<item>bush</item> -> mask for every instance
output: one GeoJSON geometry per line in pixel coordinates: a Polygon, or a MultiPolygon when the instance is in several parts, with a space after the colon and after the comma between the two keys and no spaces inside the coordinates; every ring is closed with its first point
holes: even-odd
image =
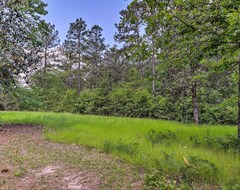
{"type": "Polygon", "coordinates": [[[46,105],[44,101],[44,97],[45,98],[42,93],[41,89],[34,87],[30,89],[26,88],[18,88],[15,93],[15,95],[19,105],[19,109],[22,111],[24,110],[33,111],[37,111],[46,109],[46,105]]]}
{"type": "Polygon", "coordinates": [[[68,112],[73,113],[75,110],[75,105],[76,105],[78,101],[77,97],[77,93],[76,90],[67,90],[67,91],[63,98],[58,107],[58,111],[64,112],[68,112]]]}
{"type": "Polygon", "coordinates": [[[14,94],[10,92],[6,93],[0,93],[0,111],[9,110],[9,111],[14,110],[19,110],[19,102],[15,95],[14,94]]]}
{"type": "Polygon", "coordinates": [[[228,124],[232,125],[236,124],[237,118],[237,97],[235,96],[229,97],[231,98],[226,99],[220,103],[216,104],[208,104],[206,103],[202,105],[200,109],[201,109],[200,119],[203,123],[216,124],[228,124]]]}
{"type": "Polygon", "coordinates": [[[96,89],[92,90],[88,90],[82,91],[77,99],[77,103],[74,106],[74,112],[84,114],[88,114],[105,115],[109,115],[109,111],[108,106],[107,96],[103,90],[99,89],[96,89]]]}

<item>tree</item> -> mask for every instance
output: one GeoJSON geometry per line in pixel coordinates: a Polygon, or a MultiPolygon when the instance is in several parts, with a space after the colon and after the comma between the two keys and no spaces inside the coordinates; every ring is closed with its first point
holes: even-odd
{"type": "MultiPolygon", "coordinates": [[[[154,26],[155,21],[163,20],[162,24],[166,27],[163,38],[165,53],[173,52],[178,59],[180,58],[179,65],[181,61],[186,60],[190,63],[191,73],[194,74],[199,64],[215,64],[219,68],[226,70],[234,68],[238,64],[240,69],[239,56],[239,47],[240,35],[239,28],[240,24],[239,17],[239,10],[240,2],[236,0],[230,1],[225,0],[219,1],[220,0],[204,1],[185,0],[171,1],[156,1],[154,0],[150,1],[144,0],[150,9],[158,9],[158,14],[148,19],[147,25],[150,27],[154,26]],[[195,55],[189,57],[191,54],[195,55]]],[[[239,85],[238,96],[239,99],[238,104],[238,136],[240,139],[240,78],[239,76],[238,87],[239,85]]],[[[196,84],[193,80],[192,85],[192,93],[196,95],[196,84]]]]}
{"type": "Polygon", "coordinates": [[[47,13],[45,10],[46,4],[39,0],[38,1],[34,0],[25,1],[11,0],[13,1],[2,0],[0,8],[0,79],[0,87],[7,86],[11,84],[16,83],[15,76],[21,73],[28,74],[30,67],[38,61],[38,49],[34,48],[38,45],[37,36],[36,38],[41,15],[45,15],[47,13]]]}
{"type": "Polygon", "coordinates": [[[72,72],[73,72],[74,56],[74,50],[75,52],[74,46],[75,48],[74,42],[69,40],[65,40],[64,44],[63,45],[63,50],[62,48],[63,52],[62,52],[66,57],[65,63],[64,61],[62,68],[63,66],[64,70],[68,72],[68,84],[71,89],[73,86],[73,77],[74,77],[72,72]]]}
{"type": "Polygon", "coordinates": [[[51,23],[47,23],[44,21],[43,20],[40,24],[40,28],[41,30],[39,32],[39,41],[41,42],[41,46],[43,50],[43,58],[44,62],[43,69],[43,74],[47,74],[46,73],[47,70],[49,57],[50,55],[48,51],[51,48],[53,48],[59,45],[60,43],[59,34],[57,30],[55,29],[55,25],[49,24],[51,23]]]}
{"type": "Polygon", "coordinates": [[[104,76],[102,80],[105,80],[105,85],[108,87],[114,86],[120,82],[127,81],[129,81],[129,77],[131,68],[131,66],[127,61],[124,55],[121,50],[118,49],[116,45],[113,46],[108,48],[107,49],[104,54],[103,64],[102,66],[103,72],[103,76],[104,76]]]}
{"type": "Polygon", "coordinates": [[[136,65],[139,72],[139,79],[142,81],[144,77],[144,71],[146,66],[145,62],[148,58],[149,54],[146,50],[147,46],[146,45],[145,40],[143,37],[142,31],[144,27],[144,23],[142,19],[145,11],[145,5],[140,1],[141,2],[135,1],[133,1],[127,8],[127,9],[120,11],[120,16],[121,14],[120,20],[121,18],[120,23],[116,24],[117,32],[114,37],[117,42],[124,43],[122,48],[128,59],[130,61],[136,65]]]}
{"type": "Polygon", "coordinates": [[[70,23],[70,27],[67,34],[67,41],[72,44],[75,50],[74,53],[75,59],[78,65],[77,68],[77,90],[79,96],[82,87],[81,82],[81,70],[83,61],[83,57],[86,49],[85,39],[87,34],[86,26],[87,28],[87,26],[85,22],[82,18],[78,19],[73,23],[70,23]]]}
{"type": "Polygon", "coordinates": [[[85,56],[87,64],[88,70],[88,77],[87,81],[89,82],[90,86],[90,88],[94,88],[99,87],[99,81],[101,77],[101,72],[103,57],[104,52],[106,48],[106,44],[105,46],[104,41],[105,40],[102,36],[102,29],[100,26],[96,25],[95,25],[90,29],[92,30],[88,31],[86,39],[86,52],[85,56]]]}

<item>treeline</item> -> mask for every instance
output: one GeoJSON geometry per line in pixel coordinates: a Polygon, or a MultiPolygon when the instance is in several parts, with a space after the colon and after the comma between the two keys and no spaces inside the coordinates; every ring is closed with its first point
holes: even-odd
{"type": "Polygon", "coordinates": [[[143,117],[174,120],[185,122],[225,124],[236,124],[238,115],[238,101],[240,89],[239,75],[240,53],[240,36],[239,1],[195,1],[191,0],[165,1],[155,1],[137,0],[131,2],[126,10],[120,11],[121,19],[120,23],[116,24],[117,30],[115,37],[116,41],[122,43],[121,48],[107,46],[102,35],[102,27],[95,25],[89,29],[85,21],[81,18],[70,24],[66,40],[60,45],[57,31],[54,25],[41,20],[36,37],[38,52],[38,59],[32,72],[25,76],[28,83],[28,87],[18,87],[1,94],[2,104],[0,109],[9,109],[64,112],[135,117],[143,117]]]}

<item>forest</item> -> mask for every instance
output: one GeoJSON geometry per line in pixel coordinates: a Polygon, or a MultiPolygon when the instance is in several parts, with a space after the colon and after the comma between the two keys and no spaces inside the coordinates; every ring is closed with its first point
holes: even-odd
{"type": "MultiPolygon", "coordinates": [[[[88,117],[95,115],[113,117],[123,117],[129,122],[135,123],[127,118],[135,118],[154,119],[148,121],[163,120],[178,121],[179,125],[194,124],[201,128],[207,125],[225,125],[230,131],[219,132],[220,136],[230,134],[224,143],[220,142],[216,130],[213,136],[203,129],[205,133],[194,129],[202,138],[183,132],[182,136],[186,135],[194,146],[213,147],[214,151],[218,151],[219,146],[226,147],[225,152],[230,150],[232,162],[239,162],[240,134],[240,0],[132,0],[127,7],[119,13],[120,21],[115,24],[116,28],[115,39],[116,45],[110,45],[106,43],[102,33],[104,28],[96,24],[90,27],[81,16],[69,24],[68,32],[64,41],[60,42],[59,33],[55,25],[44,20],[47,4],[40,0],[0,0],[0,110],[3,116],[0,115],[0,122],[8,121],[4,115],[5,111],[25,111],[22,113],[65,112],[88,117]],[[231,126],[238,126],[238,130],[233,131],[231,126]]],[[[100,139],[96,144],[78,140],[80,144],[96,147],[110,153],[117,147],[114,143],[124,146],[126,142],[100,139]]],[[[157,133],[155,129],[147,132],[149,142],[153,146],[166,140],[158,142],[159,138],[170,140],[178,133],[174,128],[174,134],[168,131],[157,133]]],[[[225,173],[217,180],[205,176],[193,182],[197,183],[202,180],[207,180],[211,184],[216,184],[229,173],[225,173]]],[[[138,157],[142,161],[125,156],[119,157],[148,168],[157,167],[154,165],[148,166],[138,157]]],[[[63,133],[61,137],[52,136],[48,138],[61,142],[76,142],[65,138],[63,133]]],[[[36,118],[37,123],[46,125],[43,121],[36,118]]],[[[190,167],[188,158],[183,157],[186,164],[190,167]]],[[[76,119],[71,123],[66,122],[66,126],[72,126],[76,119]]],[[[150,175],[147,179],[155,180],[154,175],[150,175]]],[[[192,162],[198,162],[197,158],[192,157],[192,162]]],[[[211,163],[200,160],[210,167],[211,163]]],[[[24,122],[12,119],[13,123],[24,122]]],[[[172,169],[164,166],[164,170],[169,171],[172,169]]],[[[134,140],[129,142],[131,146],[135,144],[134,140]]],[[[177,158],[179,162],[182,156],[179,154],[177,158]]],[[[240,185],[229,188],[238,189],[240,185]]],[[[169,154],[165,154],[166,158],[170,158],[169,154]]],[[[177,176],[170,175],[176,180],[177,176]]],[[[214,175],[215,169],[210,175],[214,175]]],[[[122,136],[123,140],[128,137],[122,136]]]]}
{"type": "Polygon", "coordinates": [[[0,69],[1,81],[1,109],[8,110],[19,110],[69,112],[75,113],[150,118],[175,120],[187,123],[231,124],[237,124],[238,119],[239,75],[238,68],[240,63],[239,52],[239,1],[214,1],[210,4],[203,1],[152,1],[132,1],[126,10],[120,11],[121,21],[116,24],[117,30],[115,37],[116,41],[122,43],[121,48],[105,44],[102,34],[102,29],[98,24],[89,29],[86,22],[80,18],[70,24],[66,40],[60,44],[57,30],[54,25],[41,20],[39,14],[47,14],[44,10],[45,5],[39,2],[31,7],[24,7],[15,3],[3,5],[8,7],[9,12],[1,11],[1,65],[0,69]]]}

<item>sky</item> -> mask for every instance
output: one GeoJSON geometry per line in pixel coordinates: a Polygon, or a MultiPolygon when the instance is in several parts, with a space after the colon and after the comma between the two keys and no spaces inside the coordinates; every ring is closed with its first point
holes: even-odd
{"type": "Polygon", "coordinates": [[[83,18],[87,25],[89,29],[95,24],[99,25],[103,30],[103,35],[106,43],[112,45],[117,44],[114,41],[113,37],[116,31],[115,23],[118,23],[120,21],[120,17],[119,12],[127,7],[131,0],[43,0],[44,3],[48,4],[47,8],[48,14],[44,17],[46,21],[52,23],[50,24],[55,24],[56,28],[59,32],[60,40],[61,38],[61,44],[65,40],[68,29],[69,29],[70,23],[75,22],[77,18],[83,18]]]}

